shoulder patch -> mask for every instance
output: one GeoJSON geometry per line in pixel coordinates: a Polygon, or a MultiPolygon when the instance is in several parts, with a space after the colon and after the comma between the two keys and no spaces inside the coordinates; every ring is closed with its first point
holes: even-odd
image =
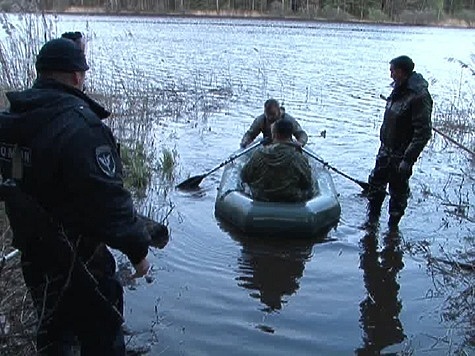
{"type": "MultiPolygon", "coordinates": [[[[0,160],[10,162],[12,161],[13,153],[14,151],[15,145],[10,143],[0,142],[0,160]]],[[[31,149],[27,147],[20,147],[21,157],[21,158],[23,165],[27,166],[31,166],[31,149]]]]}
{"type": "Polygon", "coordinates": [[[111,147],[106,145],[96,147],[96,160],[101,171],[109,177],[115,177],[116,171],[116,163],[113,156],[111,147]]]}

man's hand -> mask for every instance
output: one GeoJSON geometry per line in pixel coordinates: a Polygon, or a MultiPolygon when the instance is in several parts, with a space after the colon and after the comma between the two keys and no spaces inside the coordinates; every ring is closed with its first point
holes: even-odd
{"type": "Polygon", "coordinates": [[[297,150],[298,151],[302,153],[303,151],[302,149],[304,145],[300,141],[296,140],[294,140],[293,139],[292,144],[297,150]]]}
{"type": "Polygon", "coordinates": [[[148,272],[150,268],[150,264],[146,257],[144,259],[134,266],[136,272],[132,275],[132,278],[140,278],[146,275],[148,272]]]}
{"type": "Polygon", "coordinates": [[[402,178],[408,179],[412,174],[412,164],[411,164],[404,160],[402,160],[399,165],[398,170],[398,171],[402,178]]]}
{"type": "Polygon", "coordinates": [[[146,229],[149,234],[151,238],[150,246],[162,249],[166,246],[169,240],[169,232],[167,226],[157,222],[152,219],[141,214],[137,214],[138,218],[144,222],[146,229]]]}

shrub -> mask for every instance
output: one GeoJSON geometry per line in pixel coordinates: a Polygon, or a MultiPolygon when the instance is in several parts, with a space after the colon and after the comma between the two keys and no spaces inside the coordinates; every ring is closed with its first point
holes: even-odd
{"type": "Polygon", "coordinates": [[[459,12],[455,14],[455,18],[456,18],[463,21],[470,27],[471,27],[475,26],[475,10],[464,9],[459,12]]]}
{"type": "Polygon", "coordinates": [[[369,8],[368,10],[367,19],[371,21],[379,23],[380,22],[384,22],[389,21],[389,18],[386,13],[385,13],[380,9],[373,8],[369,8]]]}

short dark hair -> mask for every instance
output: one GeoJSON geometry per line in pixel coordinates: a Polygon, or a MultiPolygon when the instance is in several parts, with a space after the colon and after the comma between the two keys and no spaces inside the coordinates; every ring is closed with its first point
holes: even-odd
{"type": "Polygon", "coordinates": [[[280,107],[279,102],[275,99],[268,99],[264,104],[264,109],[267,110],[271,108],[275,107],[279,108],[280,107]]]}
{"type": "Polygon", "coordinates": [[[411,58],[407,56],[403,55],[392,59],[389,63],[393,65],[395,67],[394,68],[403,70],[407,75],[411,74],[413,72],[415,65],[411,58]]]}
{"type": "Polygon", "coordinates": [[[62,38],[71,39],[69,40],[76,41],[82,39],[83,37],[82,33],[78,31],[74,31],[76,32],[66,32],[61,35],[62,38]]]}
{"type": "Polygon", "coordinates": [[[276,134],[283,137],[288,138],[292,137],[293,131],[293,124],[290,120],[283,118],[285,119],[280,119],[276,121],[273,125],[273,129],[274,129],[276,134]]]}

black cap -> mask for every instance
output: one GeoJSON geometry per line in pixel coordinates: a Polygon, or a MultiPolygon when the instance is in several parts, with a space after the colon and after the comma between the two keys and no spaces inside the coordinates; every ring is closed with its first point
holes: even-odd
{"type": "Polygon", "coordinates": [[[36,58],[36,70],[39,72],[44,71],[75,72],[81,72],[89,69],[84,53],[72,40],[64,38],[60,38],[51,40],[44,44],[36,58]]]}

